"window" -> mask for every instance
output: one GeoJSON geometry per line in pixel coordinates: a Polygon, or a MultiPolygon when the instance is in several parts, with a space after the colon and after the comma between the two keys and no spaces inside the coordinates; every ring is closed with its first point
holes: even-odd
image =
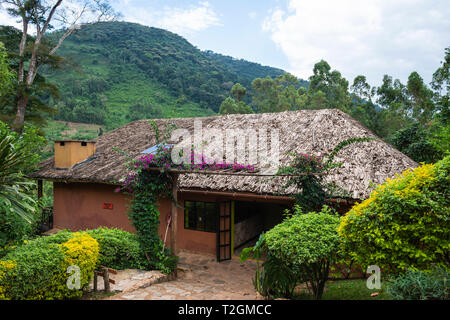
{"type": "Polygon", "coordinates": [[[212,202],[185,201],[184,210],[184,217],[185,221],[184,225],[185,229],[189,229],[194,230],[208,232],[216,232],[217,211],[217,207],[216,203],[212,202]]]}
{"type": "Polygon", "coordinates": [[[87,146],[87,142],[81,142],[81,146],[87,146]]]}

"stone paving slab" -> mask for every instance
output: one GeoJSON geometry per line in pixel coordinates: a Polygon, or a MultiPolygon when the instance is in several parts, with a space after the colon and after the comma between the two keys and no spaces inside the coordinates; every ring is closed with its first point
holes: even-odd
{"type": "MultiPolygon", "coordinates": [[[[153,284],[162,282],[168,280],[167,276],[159,271],[149,271],[134,269],[128,269],[124,270],[118,270],[117,275],[109,274],[111,279],[115,280],[116,284],[110,284],[111,291],[115,291],[119,292],[126,293],[134,291],[138,289],[147,287],[153,284]]],[[[104,290],[104,282],[102,277],[98,277],[98,282],[97,287],[99,291],[104,290]]],[[[93,289],[93,281],[91,281],[90,288],[93,289]]]]}
{"type": "Polygon", "coordinates": [[[218,263],[214,256],[208,256],[182,252],[179,256],[179,261],[178,278],[172,281],[155,283],[149,286],[123,292],[110,297],[104,298],[110,300],[174,300],[178,299],[185,300],[250,300],[261,299],[254,288],[252,283],[256,270],[256,263],[252,261],[247,261],[242,264],[235,257],[231,260],[218,263]]]}

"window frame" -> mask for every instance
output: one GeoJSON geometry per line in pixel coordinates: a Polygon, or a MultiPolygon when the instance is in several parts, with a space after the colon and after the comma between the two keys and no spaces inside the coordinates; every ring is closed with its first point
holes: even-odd
{"type": "MultiPolygon", "coordinates": [[[[183,220],[184,224],[183,222],[184,229],[189,230],[201,232],[213,233],[217,233],[217,220],[219,207],[217,202],[207,201],[188,200],[184,200],[184,207],[183,214],[184,212],[183,220]],[[198,225],[197,224],[198,220],[198,216],[197,203],[203,203],[202,217],[205,217],[205,204],[214,204],[214,217],[212,217],[213,220],[214,230],[205,230],[206,228],[202,229],[198,229],[198,225]],[[187,202],[194,203],[195,205],[195,217],[193,220],[195,221],[195,225],[194,227],[190,227],[189,218],[190,218],[190,214],[186,212],[187,208],[186,204],[187,202]]],[[[205,222],[205,226],[207,225],[205,222]]]]}

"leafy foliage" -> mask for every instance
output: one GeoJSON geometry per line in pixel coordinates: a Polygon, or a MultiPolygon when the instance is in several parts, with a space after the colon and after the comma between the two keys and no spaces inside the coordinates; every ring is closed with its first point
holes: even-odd
{"type": "Polygon", "coordinates": [[[288,153],[293,159],[291,165],[278,168],[277,175],[292,175],[283,187],[283,191],[292,186],[296,186],[297,192],[293,195],[297,204],[304,210],[310,211],[319,210],[325,204],[326,200],[343,195],[343,190],[334,183],[326,183],[325,179],[330,169],[340,167],[343,163],[334,163],[333,160],[339,151],[351,144],[365,142],[373,140],[373,138],[350,138],[339,143],[325,159],[321,156],[314,156],[301,153],[288,153]]]}
{"type": "Polygon", "coordinates": [[[105,228],[100,228],[84,231],[99,243],[99,260],[98,264],[119,270],[132,268],[135,269],[145,269],[149,267],[144,252],[141,247],[138,237],[134,234],[118,229],[105,228]]]}
{"type": "Polygon", "coordinates": [[[34,198],[34,191],[35,183],[27,179],[25,175],[33,170],[40,159],[38,149],[43,146],[44,140],[37,133],[37,129],[26,127],[21,137],[16,133],[11,131],[7,125],[0,121],[0,247],[13,244],[32,235],[34,231],[34,224],[39,211],[37,202],[34,198]]]}
{"type": "Polygon", "coordinates": [[[449,139],[439,139],[439,143],[434,142],[434,136],[443,133],[446,127],[448,135],[448,127],[443,126],[439,123],[435,125],[431,123],[425,125],[415,122],[408,126],[397,131],[391,138],[393,145],[399,150],[412,158],[417,162],[434,163],[438,161],[444,157],[445,153],[448,149],[448,142],[446,149],[444,143],[449,139]]]}
{"type": "Polygon", "coordinates": [[[404,274],[398,276],[390,280],[387,287],[387,291],[391,295],[392,299],[399,300],[448,300],[449,296],[449,288],[450,278],[448,272],[443,269],[435,268],[430,272],[409,270],[404,274]]]}
{"type": "Polygon", "coordinates": [[[3,274],[0,278],[0,290],[6,299],[29,299],[33,300],[50,299],[59,299],[79,297],[82,295],[82,289],[87,286],[93,274],[94,269],[97,264],[99,251],[97,241],[88,235],[79,233],[72,233],[66,241],[59,244],[53,243],[57,240],[61,241],[62,236],[52,239],[40,238],[30,241],[14,250],[1,260],[0,269],[0,275],[3,274]],[[66,283],[69,276],[66,269],[71,265],[75,265],[79,267],[81,272],[81,286],[80,290],[74,289],[69,289],[66,283]],[[6,265],[8,269],[1,269],[6,265]]]}
{"type": "Polygon", "coordinates": [[[264,78],[255,78],[252,83],[253,96],[251,105],[253,105],[254,109],[261,113],[268,112],[277,112],[297,110],[299,109],[300,97],[300,92],[303,92],[301,86],[306,84],[294,76],[286,73],[277,77],[274,79],[268,76],[264,78]]]}
{"type": "Polygon", "coordinates": [[[14,74],[10,69],[9,66],[7,59],[7,55],[6,50],[3,43],[1,41],[0,43],[0,97],[2,97],[6,95],[10,90],[12,85],[14,74]]]}
{"type": "MultiPolygon", "coordinates": [[[[30,123],[36,126],[40,126],[45,125],[48,117],[56,113],[57,110],[49,104],[50,100],[59,98],[59,92],[56,86],[48,82],[45,77],[38,73],[32,85],[27,86],[23,83],[18,83],[17,78],[20,63],[24,61],[29,61],[32,54],[32,48],[35,37],[30,35],[27,38],[26,44],[23,57],[19,57],[19,44],[21,40],[21,32],[13,27],[7,26],[0,26],[0,41],[3,42],[7,51],[9,68],[15,75],[8,87],[8,94],[0,95],[0,120],[12,124],[14,118],[17,110],[17,104],[19,96],[25,97],[28,101],[27,108],[25,112],[25,120],[30,123]]],[[[49,42],[45,39],[41,44],[39,52],[41,56],[39,63],[45,64],[48,69],[54,70],[67,65],[67,61],[56,55],[50,56],[44,52],[48,52],[49,42]]],[[[28,65],[26,64],[24,71],[28,72],[28,65]]]]}
{"type": "Polygon", "coordinates": [[[260,293],[291,297],[296,286],[301,282],[307,282],[316,299],[320,299],[329,273],[330,265],[337,260],[340,240],[337,230],[339,223],[339,217],[333,214],[330,208],[324,206],[320,212],[311,212],[304,215],[299,206],[294,206],[294,214],[289,216],[282,222],[263,235],[255,247],[244,249],[239,260],[247,260],[253,253],[258,257],[266,256],[261,270],[257,271],[256,278],[260,293]]]}
{"type": "Polygon", "coordinates": [[[362,267],[375,264],[393,273],[401,273],[405,268],[415,270],[430,270],[432,263],[447,269],[450,261],[449,257],[450,241],[448,236],[450,232],[449,226],[450,212],[449,208],[450,200],[450,155],[433,165],[429,164],[423,165],[413,170],[408,170],[378,186],[368,199],[356,205],[342,218],[339,231],[344,240],[346,250],[362,267]]]}
{"type": "MultiPolygon", "coordinates": [[[[234,83],[239,82],[248,88],[255,77],[275,76],[284,73],[284,71],[241,60],[236,60],[216,54],[203,52],[193,46],[180,36],[164,30],[123,22],[105,22],[82,26],[63,42],[57,53],[73,64],[74,68],[58,70],[42,69],[41,74],[54,83],[58,83],[61,99],[52,98],[48,100],[49,104],[58,108],[59,112],[55,119],[90,123],[105,124],[109,130],[127,123],[137,118],[205,116],[216,113],[234,83]],[[135,114],[129,111],[131,107],[135,107],[135,114]]],[[[48,37],[49,42],[61,35],[59,31],[48,37]]]]}

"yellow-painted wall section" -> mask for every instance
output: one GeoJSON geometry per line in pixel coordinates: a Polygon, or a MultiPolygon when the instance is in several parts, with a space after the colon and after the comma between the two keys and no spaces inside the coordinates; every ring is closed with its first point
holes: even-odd
{"type": "Polygon", "coordinates": [[[96,148],[95,142],[69,141],[56,141],[55,144],[55,151],[54,164],[56,168],[70,168],[74,165],[80,162],[85,160],[91,156],[95,154],[96,148]]]}

